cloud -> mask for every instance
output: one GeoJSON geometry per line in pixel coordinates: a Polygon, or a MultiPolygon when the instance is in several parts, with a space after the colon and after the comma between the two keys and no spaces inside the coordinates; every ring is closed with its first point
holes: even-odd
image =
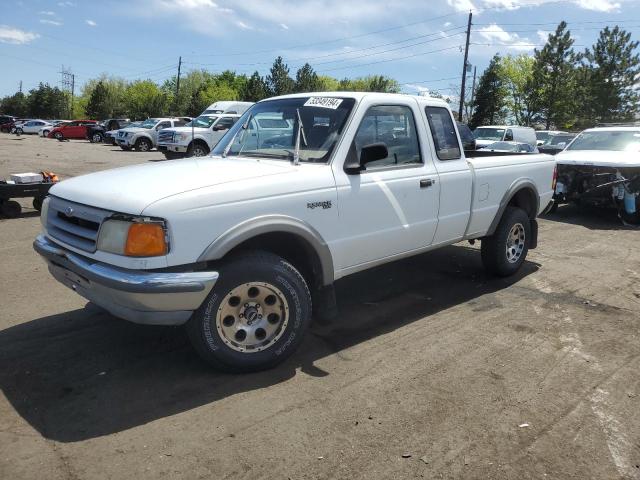
{"type": "Polygon", "coordinates": [[[30,43],[40,37],[40,35],[36,33],[29,32],[13,27],[5,25],[0,25],[0,43],[16,44],[21,45],[30,43]]]}
{"type": "Polygon", "coordinates": [[[239,27],[245,30],[251,30],[254,28],[249,25],[241,21],[237,21],[236,24],[239,27]]]}
{"type": "Polygon", "coordinates": [[[52,25],[55,26],[59,26],[63,25],[63,23],[59,21],[46,19],[41,19],[38,21],[42,24],[52,25]]]}
{"type": "MultiPolygon", "coordinates": [[[[480,8],[491,8],[509,10],[515,10],[527,7],[538,7],[547,4],[559,4],[558,0],[483,0],[480,8]]],[[[570,0],[573,4],[582,9],[594,11],[609,12],[619,10],[622,2],[631,0],[622,0],[618,1],[608,0],[570,0]]],[[[465,0],[448,0],[451,1],[467,1],[465,0]]]]}
{"type": "Polygon", "coordinates": [[[72,7],[76,5],[70,1],[61,1],[60,3],[59,1],[57,5],[64,8],[65,7],[72,7]]]}
{"type": "Polygon", "coordinates": [[[98,26],[97,25],[97,23],[95,21],[88,19],[86,20],[85,20],[87,25],[91,26],[92,27],[98,26]]]}
{"type": "Polygon", "coordinates": [[[55,12],[51,11],[41,11],[37,13],[41,14],[39,15],[54,16],[55,14],[55,12]]]}
{"type": "Polygon", "coordinates": [[[478,29],[473,32],[477,34],[483,39],[491,43],[496,43],[507,48],[526,51],[534,48],[528,38],[521,38],[518,34],[505,31],[504,29],[495,23],[478,29]]]}
{"type": "Polygon", "coordinates": [[[457,11],[463,11],[476,10],[476,8],[474,4],[469,0],[447,0],[448,5],[452,7],[457,11]]]}
{"type": "Polygon", "coordinates": [[[548,36],[552,33],[551,31],[539,30],[538,29],[537,34],[539,39],[541,43],[546,43],[548,39],[548,36]]]}
{"type": "Polygon", "coordinates": [[[281,22],[279,26],[284,30],[289,30],[289,28],[286,24],[282,23],[281,22]]]}

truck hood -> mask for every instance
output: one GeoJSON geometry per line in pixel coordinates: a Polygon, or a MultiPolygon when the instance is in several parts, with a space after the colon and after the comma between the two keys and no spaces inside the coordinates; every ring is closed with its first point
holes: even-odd
{"type": "Polygon", "coordinates": [[[161,199],[189,191],[234,182],[294,172],[296,168],[286,161],[263,160],[244,158],[225,159],[220,157],[205,157],[201,158],[184,159],[132,166],[93,173],[69,179],[58,183],[51,188],[50,194],[71,201],[95,207],[128,214],[140,214],[147,206],[161,199]]]}
{"type": "Polygon", "coordinates": [[[149,129],[137,127],[131,127],[127,128],[124,128],[117,131],[121,131],[134,133],[141,132],[149,132],[153,130],[154,129],[149,129]]]}
{"type": "MultiPolygon", "coordinates": [[[[190,127],[175,127],[170,129],[165,129],[170,131],[179,132],[177,133],[185,132],[190,133],[193,129],[190,127]]],[[[208,132],[210,130],[207,128],[199,127],[195,127],[194,126],[193,131],[200,133],[208,132]]]]}
{"type": "Polygon", "coordinates": [[[622,168],[629,167],[640,167],[640,152],[611,151],[597,150],[566,150],[557,154],[555,157],[558,164],[563,165],[597,166],[622,168]]]}

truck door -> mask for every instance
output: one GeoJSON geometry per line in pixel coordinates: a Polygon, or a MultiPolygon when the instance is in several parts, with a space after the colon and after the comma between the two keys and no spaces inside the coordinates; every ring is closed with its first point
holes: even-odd
{"type": "Polygon", "coordinates": [[[423,248],[431,244],[436,230],[438,220],[439,184],[428,145],[426,131],[417,102],[411,98],[396,100],[391,104],[381,104],[370,98],[365,97],[360,104],[352,122],[358,126],[355,134],[348,132],[351,152],[359,158],[362,147],[376,143],[384,143],[388,150],[388,157],[368,164],[360,173],[347,173],[344,169],[344,158],[333,162],[334,175],[336,180],[340,221],[340,231],[334,245],[335,265],[337,269],[356,271],[368,264],[374,264],[382,259],[423,248]]]}
{"type": "Polygon", "coordinates": [[[151,134],[153,137],[153,141],[154,145],[157,143],[159,131],[165,129],[165,128],[169,128],[173,127],[171,121],[160,121],[156,126],[151,132],[151,134]]]}
{"type": "Polygon", "coordinates": [[[464,157],[455,125],[448,109],[444,107],[434,106],[426,106],[424,110],[431,135],[431,140],[435,154],[434,159],[440,182],[440,205],[438,217],[438,226],[433,243],[439,243],[455,241],[462,238],[468,223],[470,214],[473,180],[469,165],[464,157]]]}
{"type": "Polygon", "coordinates": [[[221,117],[211,126],[211,141],[209,147],[213,148],[224,135],[234,124],[238,117],[221,117]]]}

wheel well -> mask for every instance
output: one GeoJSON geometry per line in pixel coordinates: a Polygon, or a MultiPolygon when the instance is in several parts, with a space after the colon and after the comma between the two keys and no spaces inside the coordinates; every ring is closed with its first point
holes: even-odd
{"type": "Polygon", "coordinates": [[[196,139],[192,141],[188,148],[191,148],[192,145],[198,144],[204,146],[208,152],[210,150],[208,145],[204,140],[200,139],[196,139]]]}
{"type": "Polygon", "coordinates": [[[508,205],[518,207],[524,210],[531,219],[535,218],[537,216],[538,204],[537,196],[533,189],[525,187],[515,193],[508,202],[508,205]]]}
{"type": "Polygon", "coordinates": [[[322,266],[318,254],[310,243],[303,238],[293,233],[285,232],[271,232],[258,235],[247,240],[236,246],[224,256],[226,257],[250,250],[257,250],[268,251],[282,257],[294,266],[300,272],[307,282],[311,290],[319,289],[322,285],[322,266]]]}

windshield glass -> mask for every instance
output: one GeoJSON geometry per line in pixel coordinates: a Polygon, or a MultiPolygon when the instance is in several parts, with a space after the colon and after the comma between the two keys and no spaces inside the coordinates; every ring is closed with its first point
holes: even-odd
{"type": "Polygon", "coordinates": [[[566,150],[600,150],[623,151],[640,152],[640,131],[591,131],[580,133],[566,150]]]}
{"type": "Polygon", "coordinates": [[[211,126],[217,119],[217,116],[205,116],[201,115],[185,125],[186,127],[207,128],[211,126]]]}
{"type": "Polygon", "coordinates": [[[248,156],[282,159],[293,159],[299,127],[304,131],[300,136],[299,158],[300,162],[327,162],[342,132],[348,117],[355,103],[355,99],[331,97],[300,97],[266,101],[254,104],[224,136],[213,151],[213,155],[248,156]],[[302,121],[301,127],[298,118],[302,121]]]}
{"type": "Polygon", "coordinates": [[[474,137],[478,140],[492,140],[497,141],[502,140],[504,135],[505,129],[500,128],[496,128],[478,127],[474,132],[474,137]]]}
{"type": "Polygon", "coordinates": [[[549,134],[550,135],[548,131],[536,131],[535,133],[537,141],[545,141],[549,138],[549,134]]]}
{"type": "Polygon", "coordinates": [[[150,129],[154,128],[157,122],[157,119],[147,119],[139,125],[141,128],[150,129]]]}
{"type": "Polygon", "coordinates": [[[501,150],[515,152],[519,151],[519,144],[510,142],[496,142],[482,148],[489,150],[501,150]]]}
{"type": "Polygon", "coordinates": [[[562,135],[553,135],[548,137],[544,144],[545,145],[557,145],[563,142],[567,144],[570,142],[573,137],[572,136],[562,135]]]}

